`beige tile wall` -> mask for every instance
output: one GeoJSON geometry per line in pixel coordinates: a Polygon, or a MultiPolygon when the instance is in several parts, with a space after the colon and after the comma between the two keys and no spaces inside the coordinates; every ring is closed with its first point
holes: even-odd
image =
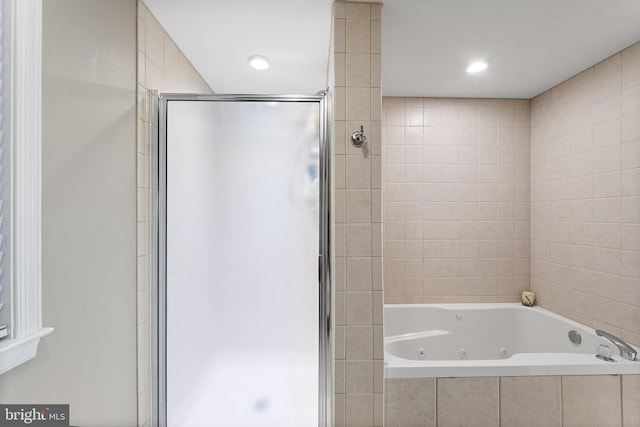
{"type": "Polygon", "coordinates": [[[150,277],[150,224],[151,220],[150,201],[151,140],[148,90],[157,90],[161,92],[194,93],[213,93],[211,89],[168,35],[142,1],[138,1],[138,16],[137,20],[138,40],[137,79],[138,83],[137,144],[138,258],[137,268],[138,276],[138,426],[148,426],[150,421],[150,277]]]}
{"type": "Polygon", "coordinates": [[[421,426],[546,427],[561,426],[598,427],[628,427],[640,425],[637,396],[640,389],[640,375],[603,375],[597,376],[478,377],[474,378],[436,378],[386,379],[385,398],[386,405],[385,426],[421,426]]]}
{"type": "Polygon", "coordinates": [[[382,302],[381,173],[380,117],[381,113],[380,69],[380,4],[335,2],[333,13],[334,115],[335,134],[333,162],[334,180],[334,204],[332,211],[334,222],[335,324],[335,393],[334,398],[335,426],[382,426],[383,399],[382,302]],[[365,149],[357,149],[351,146],[348,137],[363,125],[369,142],[365,149]]]}
{"type": "Polygon", "coordinates": [[[384,97],[382,110],[384,217],[384,303],[485,302],[515,302],[522,291],[529,289],[529,167],[530,101],[522,100],[413,98],[392,98],[384,97]]]}
{"type": "Polygon", "coordinates": [[[499,377],[475,377],[473,378],[439,378],[436,382],[436,392],[437,421],[438,425],[452,426],[456,425],[465,426],[499,426],[499,377]]]}
{"type": "Polygon", "coordinates": [[[604,329],[633,343],[640,345],[640,42],[532,99],[531,159],[531,188],[532,288],[537,294],[541,306],[593,327],[604,329]]]}
{"type": "Polygon", "coordinates": [[[385,427],[400,427],[434,425],[436,418],[436,378],[394,378],[385,380],[385,403],[386,403],[384,415],[385,421],[385,427]]]}

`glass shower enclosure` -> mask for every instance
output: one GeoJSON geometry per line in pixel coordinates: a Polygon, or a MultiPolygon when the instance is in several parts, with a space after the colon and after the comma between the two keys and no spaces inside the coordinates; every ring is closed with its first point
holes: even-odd
{"type": "Polygon", "coordinates": [[[329,274],[328,269],[327,124],[325,96],[243,96],[169,94],[154,97],[158,138],[156,172],[157,277],[154,297],[155,321],[154,413],[160,426],[306,426],[327,425],[330,415],[329,274]]]}

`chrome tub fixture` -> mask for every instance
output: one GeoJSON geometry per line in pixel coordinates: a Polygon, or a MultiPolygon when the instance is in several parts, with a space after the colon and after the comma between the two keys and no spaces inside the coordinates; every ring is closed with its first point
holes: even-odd
{"type": "Polygon", "coordinates": [[[620,352],[620,356],[625,359],[633,361],[637,361],[637,351],[628,344],[623,340],[613,335],[601,330],[596,329],[596,334],[607,339],[617,346],[620,352]]]}

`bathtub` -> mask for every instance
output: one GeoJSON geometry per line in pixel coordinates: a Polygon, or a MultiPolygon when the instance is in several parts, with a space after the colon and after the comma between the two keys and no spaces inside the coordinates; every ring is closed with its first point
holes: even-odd
{"type": "Polygon", "coordinates": [[[386,378],[457,377],[555,375],[626,374],[640,374],[640,361],[629,361],[620,357],[619,349],[611,342],[596,335],[595,330],[539,307],[530,308],[517,303],[485,304],[401,304],[384,306],[385,353],[384,360],[386,378]],[[600,344],[607,345],[611,350],[613,362],[595,358],[600,344]],[[567,335],[573,330],[580,334],[581,344],[573,344],[567,335]]]}

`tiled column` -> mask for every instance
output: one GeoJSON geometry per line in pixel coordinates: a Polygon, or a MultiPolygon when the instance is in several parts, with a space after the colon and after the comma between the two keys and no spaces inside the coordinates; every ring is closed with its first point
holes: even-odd
{"type": "Polygon", "coordinates": [[[334,35],[335,107],[334,190],[335,204],[333,210],[335,225],[335,338],[335,426],[381,426],[383,417],[382,272],[381,181],[381,147],[380,30],[381,4],[369,3],[335,2],[334,7],[334,35]],[[369,143],[363,149],[351,146],[350,134],[363,127],[369,143]]]}

